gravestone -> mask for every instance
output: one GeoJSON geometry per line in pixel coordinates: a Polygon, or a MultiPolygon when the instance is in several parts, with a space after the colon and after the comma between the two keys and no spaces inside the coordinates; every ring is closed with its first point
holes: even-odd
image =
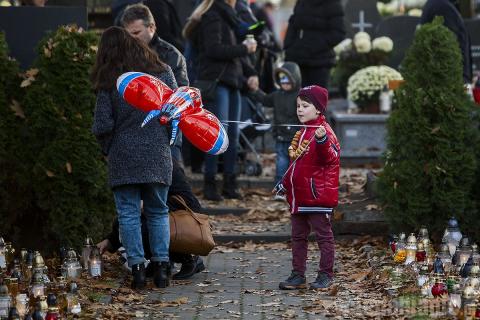
{"type": "Polygon", "coordinates": [[[386,36],[391,38],[394,44],[392,53],[389,60],[389,65],[397,70],[404,57],[407,50],[413,42],[416,28],[420,23],[420,17],[404,16],[394,16],[382,20],[378,25],[375,33],[375,37],[386,36]]]}
{"type": "Polygon", "coordinates": [[[380,161],[382,155],[386,148],[386,122],[389,116],[385,114],[350,114],[343,112],[334,111],[331,118],[332,127],[341,145],[341,159],[342,163],[355,164],[375,163],[380,161]]]}
{"type": "Polygon", "coordinates": [[[472,65],[473,72],[480,71],[480,18],[474,19],[465,19],[465,23],[467,31],[469,34],[471,42],[472,65]]]}
{"type": "Polygon", "coordinates": [[[356,33],[360,31],[364,31],[368,33],[372,36],[374,35],[376,26],[380,22],[381,18],[377,8],[377,0],[348,0],[345,6],[345,25],[347,33],[347,37],[352,38],[356,33]]]}
{"type": "Polygon", "coordinates": [[[10,54],[19,61],[22,68],[27,69],[33,62],[37,54],[37,47],[40,40],[47,34],[56,30],[60,25],[74,24],[85,29],[87,28],[87,7],[53,7],[0,7],[0,31],[4,32],[10,50],[10,54]]]}

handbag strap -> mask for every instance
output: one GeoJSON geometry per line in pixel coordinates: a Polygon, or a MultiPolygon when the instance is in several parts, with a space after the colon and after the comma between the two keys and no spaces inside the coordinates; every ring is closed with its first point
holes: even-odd
{"type": "Polygon", "coordinates": [[[216,84],[217,83],[221,80],[220,79],[225,72],[228,64],[229,63],[225,63],[225,64],[221,72],[215,80],[216,84]]]}
{"type": "Polygon", "coordinates": [[[190,213],[190,214],[199,224],[203,224],[203,222],[198,218],[196,213],[188,206],[184,199],[184,198],[179,195],[174,195],[170,197],[176,201],[183,206],[186,211],[190,213]]]}

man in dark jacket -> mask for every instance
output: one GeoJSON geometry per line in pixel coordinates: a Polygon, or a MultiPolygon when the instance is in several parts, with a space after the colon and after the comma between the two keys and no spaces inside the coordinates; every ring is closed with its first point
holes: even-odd
{"type": "Polygon", "coordinates": [[[470,39],[463,20],[458,10],[455,5],[456,0],[428,0],[423,9],[421,20],[421,24],[425,24],[433,21],[436,16],[442,16],[444,19],[444,25],[454,33],[457,37],[463,58],[463,77],[465,83],[471,83],[472,79],[471,52],[470,39]]]}
{"type": "Polygon", "coordinates": [[[335,55],[332,48],[345,38],[345,30],[343,21],[344,11],[340,0],[298,0],[295,6],[293,15],[289,18],[289,24],[284,42],[284,46],[286,54],[285,60],[295,62],[300,66],[302,75],[302,86],[315,85],[327,87],[330,73],[330,69],[335,63],[335,55]]]}
{"type": "MultiPolygon", "coordinates": [[[[159,37],[157,31],[156,23],[151,12],[148,7],[142,4],[134,4],[126,8],[120,20],[123,27],[133,36],[148,44],[158,55],[163,62],[170,66],[175,76],[178,86],[189,86],[189,81],[187,74],[187,66],[184,56],[171,44],[159,37]]],[[[172,149],[172,157],[182,163],[181,149],[182,143],[182,135],[179,133],[172,149]]]]}
{"type": "Polygon", "coordinates": [[[142,4],[134,4],[126,8],[120,20],[122,26],[133,36],[143,41],[156,51],[162,61],[171,67],[176,79],[178,86],[188,86],[189,84],[185,59],[178,49],[168,42],[163,39],[159,36],[160,32],[151,12],[148,7],[142,4]]]}

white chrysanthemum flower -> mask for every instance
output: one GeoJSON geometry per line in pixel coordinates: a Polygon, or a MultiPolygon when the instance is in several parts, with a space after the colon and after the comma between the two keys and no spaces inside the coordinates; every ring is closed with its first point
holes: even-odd
{"type": "Polygon", "coordinates": [[[377,37],[379,38],[375,38],[372,42],[372,45],[373,49],[378,50],[380,50],[386,52],[391,52],[393,48],[393,41],[388,37],[377,37]]]}
{"type": "Polygon", "coordinates": [[[353,41],[354,43],[360,39],[368,39],[370,42],[371,38],[370,35],[367,33],[362,31],[357,33],[354,36],[353,41]]]}
{"type": "Polygon", "coordinates": [[[352,47],[352,39],[348,38],[342,41],[336,46],[334,47],[334,51],[337,56],[341,53],[345,51],[350,50],[352,47]]]}
{"type": "Polygon", "coordinates": [[[354,40],[354,44],[357,51],[357,52],[362,53],[367,53],[371,51],[371,49],[372,45],[369,39],[363,38],[359,38],[361,39],[354,40]]]}
{"type": "Polygon", "coordinates": [[[415,9],[410,9],[407,14],[409,15],[407,16],[420,17],[422,16],[422,10],[417,8],[413,8],[415,9]]]}
{"type": "Polygon", "coordinates": [[[385,85],[388,85],[389,80],[402,80],[403,78],[399,72],[387,66],[371,66],[362,69],[353,74],[349,79],[347,89],[349,98],[357,104],[363,100],[368,100],[379,94],[385,85]]]}

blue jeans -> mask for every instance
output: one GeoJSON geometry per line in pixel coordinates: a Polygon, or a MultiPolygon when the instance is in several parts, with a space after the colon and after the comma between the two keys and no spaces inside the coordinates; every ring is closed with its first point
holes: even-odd
{"type": "MultiPolygon", "coordinates": [[[[221,122],[226,120],[235,121],[239,121],[241,113],[241,98],[239,90],[220,85],[217,85],[216,98],[214,104],[209,107],[209,111],[216,115],[221,122]]],[[[234,174],[237,157],[237,148],[239,136],[239,132],[238,123],[227,123],[223,125],[226,127],[229,140],[229,146],[223,155],[224,163],[224,174],[234,174]]],[[[205,155],[205,176],[214,176],[217,172],[217,156],[209,155],[205,155]]]]}
{"type": "Polygon", "coordinates": [[[170,234],[168,208],[166,201],[169,187],[163,184],[157,183],[152,183],[148,184],[137,184],[118,186],[113,189],[114,196],[119,222],[119,230],[121,241],[126,250],[128,263],[129,267],[144,262],[144,251],[142,242],[141,225],[141,209],[140,204],[143,199],[144,216],[146,217],[151,251],[151,261],[169,261],[169,257],[168,253],[169,249],[170,234]]]}
{"type": "Polygon", "coordinates": [[[280,141],[277,140],[275,145],[276,151],[276,166],[275,183],[278,183],[282,178],[288,168],[290,160],[289,161],[288,150],[289,145],[290,147],[290,142],[280,141]]]}

